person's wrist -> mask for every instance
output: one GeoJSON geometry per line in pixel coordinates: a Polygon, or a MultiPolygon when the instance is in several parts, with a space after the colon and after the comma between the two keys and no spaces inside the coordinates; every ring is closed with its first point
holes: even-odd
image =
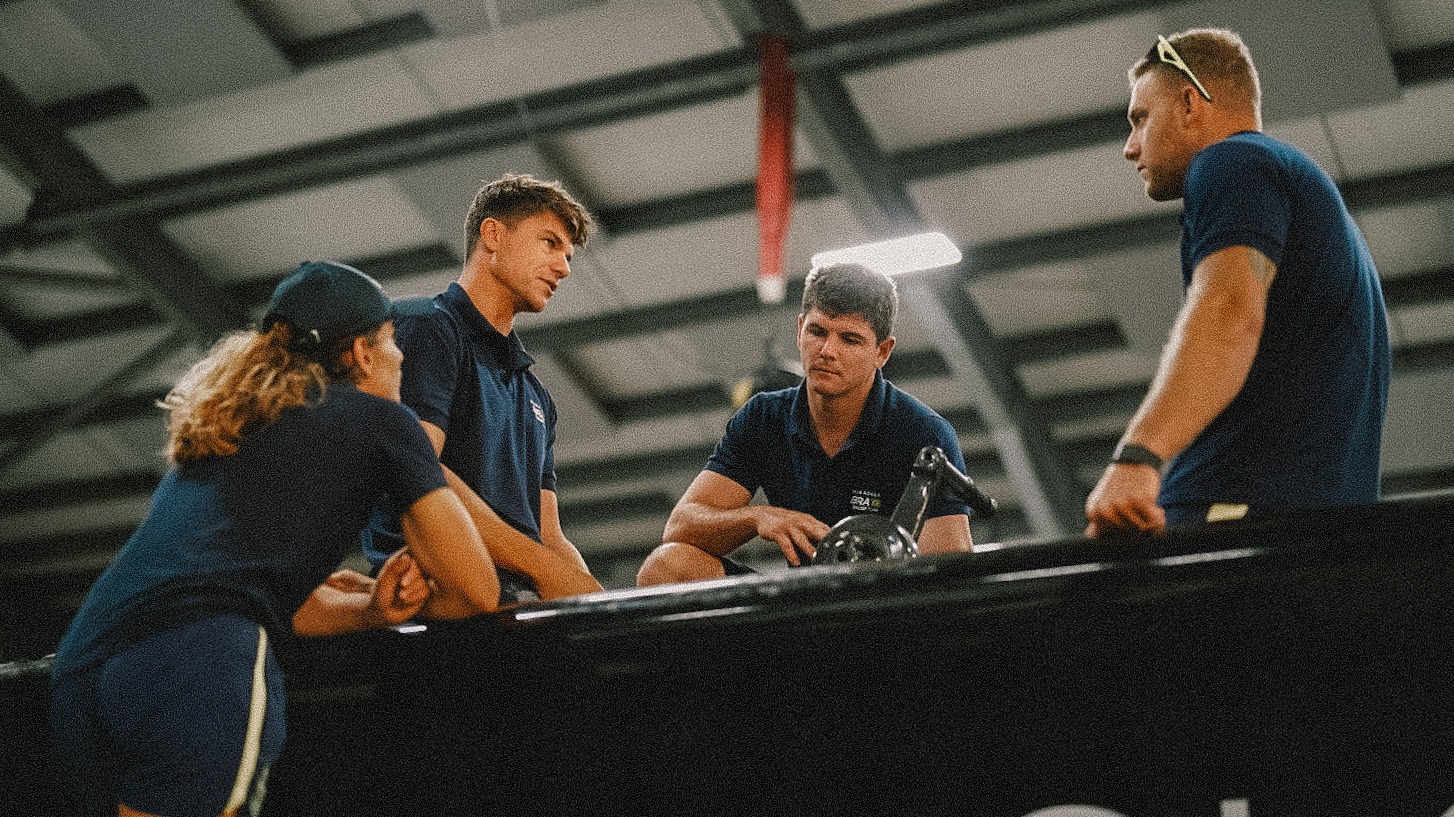
{"type": "Polygon", "coordinates": [[[1164,463],[1161,457],[1146,447],[1136,443],[1122,442],[1115,450],[1110,461],[1115,464],[1146,465],[1159,472],[1164,463]]]}

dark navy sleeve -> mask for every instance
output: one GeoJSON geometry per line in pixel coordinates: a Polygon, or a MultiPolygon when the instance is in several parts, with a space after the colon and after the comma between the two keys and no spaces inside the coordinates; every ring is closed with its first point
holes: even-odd
{"type": "Polygon", "coordinates": [[[415,415],[407,408],[392,401],[379,399],[377,408],[368,425],[369,432],[382,458],[381,467],[389,504],[395,513],[402,513],[423,496],[446,485],[442,470],[432,445],[415,415]]]}
{"type": "Polygon", "coordinates": [[[557,411],[553,399],[548,392],[542,388],[542,393],[545,405],[543,409],[546,415],[546,430],[547,436],[540,478],[540,484],[541,490],[556,491],[556,473],[554,469],[554,446],[556,439],[557,411]]]}
{"type": "Polygon", "coordinates": [[[761,484],[760,453],[763,449],[760,431],[762,401],[761,396],[755,396],[729,420],[725,432],[708,461],[705,468],[737,482],[751,494],[755,494],[761,484]]]}
{"type": "MultiPolygon", "coordinates": [[[[931,417],[925,430],[932,440],[924,444],[938,446],[944,453],[949,462],[963,474],[967,471],[957,435],[950,423],[937,415],[931,417]]],[[[925,512],[925,519],[943,516],[960,514],[973,515],[966,502],[945,489],[936,491],[925,512]]]]}
{"type": "Polygon", "coordinates": [[[1242,141],[1234,137],[1205,148],[1195,156],[1188,170],[1184,218],[1185,234],[1190,242],[1183,252],[1190,270],[1208,256],[1230,246],[1245,245],[1260,251],[1276,264],[1281,265],[1291,218],[1290,187],[1284,170],[1273,154],[1261,146],[1242,141]]]}
{"type": "Polygon", "coordinates": [[[461,365],[460,337],[449,315],[439,308],[429,315],[399,319],[396,323],[396,342],[404,354],[401,388],[402,402],[417,414],[419,419],[426,421],[447,432],[461,365]]]}

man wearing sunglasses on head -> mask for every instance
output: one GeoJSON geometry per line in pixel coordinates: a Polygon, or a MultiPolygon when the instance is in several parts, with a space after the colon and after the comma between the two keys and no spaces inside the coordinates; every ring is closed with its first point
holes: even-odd
{"type": "Polygon", "coordinates": [[[1332,179],[1300,150],[1262,134],[1258,74],[1243,40],[1230,30],[1197,29],[1162,38],[1131,69],[1130,136],[1123,149],[1155,201],[1184,199],[1181,256],[1185,297],[1151,386],[1086,504],[1089,536],[1131,531],[1158,532],[1171,525],[1241,518],[1285,510],[1362,504],[1377,501],[1379,456],[1391,361],[1380,280],[1366,245],[1332,179]]]}

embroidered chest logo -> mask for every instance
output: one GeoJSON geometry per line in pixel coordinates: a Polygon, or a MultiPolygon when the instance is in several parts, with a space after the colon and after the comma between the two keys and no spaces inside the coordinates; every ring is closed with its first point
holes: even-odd
{"type": "Polygon", "coordinates": [[[546,423],[546,420],[544,411],[541,405],[534,400],[530,400],[530,404],[536,419],[543,427],[546,423]]]}
{"type": "Polygon", "coordinates": [[[882,499],[880,493],[864,489],[854,489],[849,499],[849,509],[855,513],[876,513],[882,508],[882,499]]]}

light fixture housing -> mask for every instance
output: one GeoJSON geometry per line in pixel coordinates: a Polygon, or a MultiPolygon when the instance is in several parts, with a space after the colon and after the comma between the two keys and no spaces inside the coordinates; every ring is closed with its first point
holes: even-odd
{"type": "Polygon", "coordinates": [[[889,276],[945,267],[959,262],[963,256],[958,247],[941,232],[928,232],[888,240],[820,252],[812,256],[811,264],[814,269],[838,263],[857,263],[889,276]]]}

